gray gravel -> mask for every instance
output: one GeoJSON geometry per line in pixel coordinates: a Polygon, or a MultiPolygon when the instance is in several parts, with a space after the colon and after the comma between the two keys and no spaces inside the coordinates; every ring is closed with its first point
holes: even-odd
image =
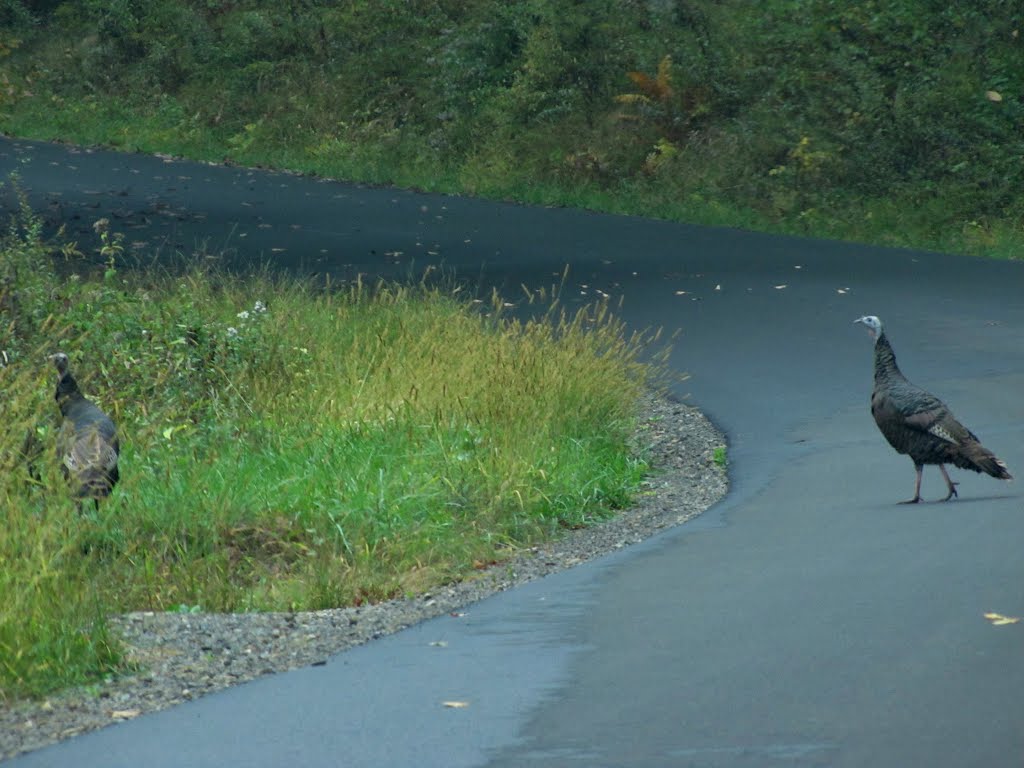
{"type": "Polygon", "coordinates": [[[140,672],[83,689],[70,690],[45,700],[0,704],[0,761],[62,739],[171,706],[256,677],[325,661],[331,655],[444,613],[450,613],[494,593],[646,539],[658,530],[685,522],[717,502],[727,492],[726,472],[712,461],[715,448],[726,444],[723,435],[697,410],[660,397],[649,399],[637,442],[656,468],[636,506],[610,520],[585,529],[569,531],[553,542],[521,552],[513,558],[470,579],[417,596],[375,605],[303,613],[213,614],[135,613],[114,617],[113,623],[123,636],[131,660],[139,665],[140,672]]]}

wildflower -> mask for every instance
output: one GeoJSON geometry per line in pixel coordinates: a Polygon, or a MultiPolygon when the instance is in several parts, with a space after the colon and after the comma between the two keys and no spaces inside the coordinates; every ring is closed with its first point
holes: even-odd
{"type": "Polygon", "coordinates": [[[258,314],[267,313],[267,308],[264,302],[257,300],[254,305],[253,310],[254,313],[258,314]]]}
{"type": "Polygon", "coordinates": [[[239,333],[238,329],[234,327],[227,327],[227,335],[229,339],[233,339],[238,337],[239,333]]]}
{"type": "Polygon", "coordinates": [[[94,231],[98,234],[102,234],[108,231],[110,223],[109,219],[105,218],[101,218],[93,223],[93,227],[94,231]]]}
{"type": "Polygon", "coordinates": [[[236,316],[240,319],[243,320],[247,320],[249,317],[249,312],[245,310],[241,311],[243,312],[239,312],[236,316]]]}

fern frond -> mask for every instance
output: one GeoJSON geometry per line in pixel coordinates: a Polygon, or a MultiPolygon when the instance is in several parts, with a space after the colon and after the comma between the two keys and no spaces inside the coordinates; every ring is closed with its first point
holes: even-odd
{"type": "Polygon", "coordinates": [[[655,80],[645,73],[637,71],[627,72],[627,77],[634,82],[641,92],[651,97],[658,98],[659,88],[655,80]]]}
{"type": "Polygon", "coordinates": [[[650,103],[651,99],[641,93],[628,93],[626,94],[622,94],[615,96],[615,101],[619,103],[625,104],[650,103]]]}
{"type": "Polygon", "coordinates": [[[674,96],[671,73],[672,63],[671,56],[667,55],[660,60],[656,77],[653,78],[645,73],[637,71],[627,72],[627,76],[637,87],[639,91],[650,99],[665,102],[674,96]]]}
{"type": "Polygon", "coordinates": [[[658,87],[663,93],[670,94],[672,90],[671,83],[672,60],[670,55],[665,55],[659,63],[656,83],[658,87]]]}

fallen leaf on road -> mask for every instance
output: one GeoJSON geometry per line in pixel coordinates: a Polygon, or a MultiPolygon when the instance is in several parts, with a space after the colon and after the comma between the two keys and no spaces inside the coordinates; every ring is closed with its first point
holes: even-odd
{"type": "Polygon", "coordinates": [[[1001,626],[1011,624],[1015,624],[1021,621],[1021,619],[1017,617],[1010,617],[1004,616],[999,613],[989,612],[984,614],[984,617],[990,621],[995,626],[1001,626]]]}

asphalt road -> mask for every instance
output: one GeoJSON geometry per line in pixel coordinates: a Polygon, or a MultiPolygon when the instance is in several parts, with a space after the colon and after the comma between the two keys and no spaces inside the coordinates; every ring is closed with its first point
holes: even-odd
{"type": "MultiPolygon", "coordinates": [[[[478,288],[550,285],[568,264],[567,300],[584,301],[603,291],[623,301],[621,314],[632,327],[680,330],[671,364],[691,375],[676,391],[705,412],[729,435],[732,489],[725,500],[702,517],[640,545],[472,605],[464,618],[443,617],[339,655],[326,665],[270,677],[29,754],[10,766],[375,766],[459,767],[868,766],[1017,766],[1024,763],[1024,624],[996,627],[982,617],[986,611],[1024,617],[1024,530],[1020,486],[953,469],[961,495],[957,502],[897,506],[913,492],[913,465],[884,444],[869,415],[872,342],[855,317],[880,315],[907,376],[937,394],[1024,479],[1024,265],[472,200],[341,184],[287,175],[0,140],[0,173],[16,169],[34,207],[91,244],[91,221],[106,215],[133,240],[168,254],[204,246],[233,266],[263,263],[350,280],[356,274],[396,276],[440,262],[478,288]],[[463,710],[440,706],[446,699],[470,702],[463,710]]],[[[924,496],[939,499],[944,488],[937,469],[925,468],[924,496]]]]}

